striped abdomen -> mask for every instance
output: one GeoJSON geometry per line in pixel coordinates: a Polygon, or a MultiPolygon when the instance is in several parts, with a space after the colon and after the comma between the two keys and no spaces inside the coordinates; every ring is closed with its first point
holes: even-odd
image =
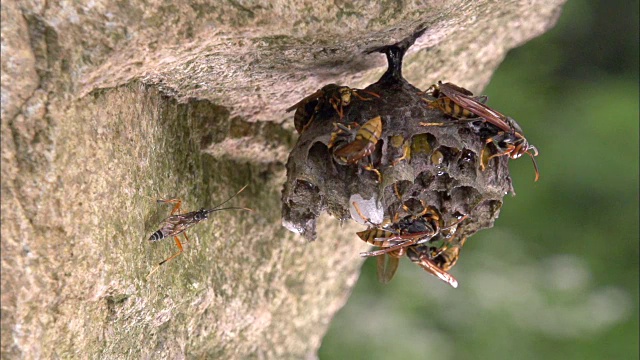
{"type": "Polygon", "coordinates": [[[382,124],[381,117],[379,116],[368,121],[359,128],[356,134],[354,141],[334,151],[334,156],[339,163],[348,164],[355,164],[361,159],[371,154],[375,149],[376,145],[382,134],[382,124]]]}
{"type": "Polygon", "coordinates": [[[168,237],[176,236],[184,232],[188,228],[201,221],[207,217],[202,215],[202,210],[201,210],[183,214],[173,215],[165,219],[161,225],[160,229],[153,233],[148,240],[152,242],[161,240],[168,237]]]}
{"type": "Polygon", "coordinates": [[[377,228],[372,228],[367,230],[361,231],[356,233],[362,240],[374,246],[379,247],[384,247],[388,246],[387,240],[375,240],[378,239],[384,239],[392,237],[396,234],[390,231],[377,228]]]}
{"type": "Polygon", "coordinates": [[[148,240],[152,242],[158,241],[165,238],[166,236],[161,229],[152,234],[148,240]]]}
{"type": "Polygon", "coordinates": [[[475,118],[479,116],[456,103],[448,97],[442,97],[433,101],[429,102],[429,107],[440,110],[445,114],[452,117],[459,119],[466,118],[475,118]]]}

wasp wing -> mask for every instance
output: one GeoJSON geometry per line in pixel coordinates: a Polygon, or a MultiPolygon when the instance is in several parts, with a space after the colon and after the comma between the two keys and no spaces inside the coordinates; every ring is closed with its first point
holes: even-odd
{"type": "Polygon", "coordinates": [[[400,258],[386,254],[377,257],[377,273],[378,279],[381,283],[385,284],[389,282],[394,276],[398,268],[400,258]]]}
{"type": "Polygon", "coordinates": [[[319,98],[323,96],[324,92],[322,89],[318,90],[312,94],[304,98],[295,104],[290,107],[286,109],[286,112],[290,112],[312,101],[318,100],[319,98]]]}
{"type": "Polygon", "coordinates": [[[192,212],[184,214],[173,215],[165,219],[162,223],[160,229],[157,231],[160,232],[164,235],[163,238],[166,237],[176,236],[180,234],[186,230],[190,227],[199,222],[200,221],[195,219],[195,212],[192,212]]]}
{"type": "Polygon", "coordinates": [[[510,133],[514,130],[510,123],[509,119],[501,113],[493,109],[470,96],[465,95],[449,85],[450,83],[440,85],[440,91],[446,96],[460,106],[483,118],[490,123],[502,130],[510,133]]]}
{"type": "Polygon", "coordinates": [[[442,83],[440,82],[438,86],[441,91],[442,92],[447,96],[445,92],[446,91],[442,91],[442,87],[448,88],[458,92],[464,95],[471,96],[475,95],[470,91],[465,88],[459,86],[449,82],[447,83],[442,83]]]}

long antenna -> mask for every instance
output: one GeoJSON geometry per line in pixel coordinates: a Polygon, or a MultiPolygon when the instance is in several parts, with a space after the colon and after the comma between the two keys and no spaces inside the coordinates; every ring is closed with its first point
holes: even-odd
{"type": "MultiPolygon", "coordinates": [[[[235,194],[223,202],[217,205],[213,208],[209,210],[208,211],[208,212],[212,212],[221,210],[225,210],[223,209],[218,209],[218,208],[232,199],[243,191],[248,185],[248,184],[242,188],[235,194]]],[[[247,210],[244,208],[237,208],[239,209],[243,209],[247,210]]],[[[228,209],[230,209],[229,207],[228,209]]]]}
{"type": "Polygon", "coordinates": [[[232,209],[239,210],[244,210],[252,212],[253,210],[254,209],[239,207],[226,207],[228,208],[210,209],[206,209],[206,212],[209,213],[225,210],[234,210],[232,209]]]}

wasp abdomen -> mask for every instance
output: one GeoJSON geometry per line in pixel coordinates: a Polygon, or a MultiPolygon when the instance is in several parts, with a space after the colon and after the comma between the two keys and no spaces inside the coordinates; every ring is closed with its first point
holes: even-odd
{"type": "Polygon", "coordinates": [[[354,141],[344,146],[339,148],[334,151],[335,158],[339,163],[346,164],[355,164],[361,159],[371,154],[375,149],[376,145],[382,134],[382,121],[380,116],[378,116],[368,121],[358,129],[354,141]]]}
{"type": "Polygon", "coordinates": [[[158,241],[164,238],[165,238],[165,234],[161,231],[163,230],[159,230],[152,234],[148,240],[152,242],[158,241]]]}
{"type": "Polygon", "coordinates": [[[391,237],[396,233],[390,231],[378,228],[374,228],[363,231],[355,233],[364,241],[375,246],[381,246],[385,244],[384,240],[375,240],[378,239],[383,239],[391,237]]]}
{"type": "Polygon", "coordinates": [[[475,118],[479,116],[452,101],[451,99],[444,97],[446,98],[440,98],[429,103],[429,107],[440,110],[445,113],[445,114],[455,118],[475,118]]]}

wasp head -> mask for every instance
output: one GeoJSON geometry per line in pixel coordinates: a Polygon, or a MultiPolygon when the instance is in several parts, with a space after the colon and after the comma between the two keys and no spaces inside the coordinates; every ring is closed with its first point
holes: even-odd
{"type": "Polygon", "coordinates": [[[520,125],[512,118],[508,116],[506,117],[506,121],[509,126],[513,132],[520,134],[521,137],[523,133],[523,131],[520,125]]]}
{"type": "Polygon", "coordinates": [[[338,89],[339,97],[340,102],[341,106],[347,106],[350,104],[352,91],[349,87],[343,86],[338,89]]]}
{"type": "Polygon", "coordinates": [[[196,221],[200,221],[208,219],[208,217],[209,211],[203,208],[194,213],[194,220],[196,221]]]}

